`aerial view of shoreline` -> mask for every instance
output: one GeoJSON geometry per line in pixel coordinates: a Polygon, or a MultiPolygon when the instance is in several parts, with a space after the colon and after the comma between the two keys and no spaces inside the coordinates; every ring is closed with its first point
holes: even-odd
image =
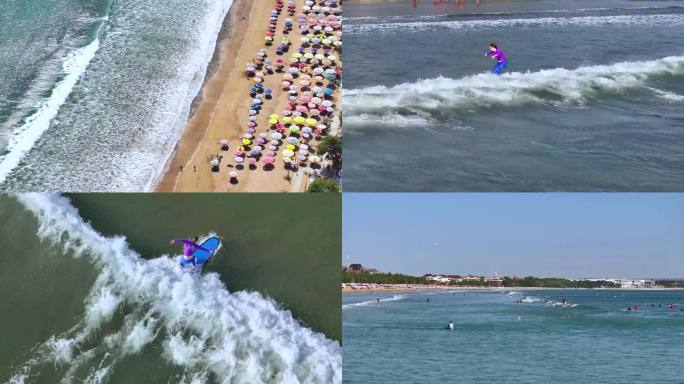
{"type": "Polygon", "coordinates": [[[138,191],[303,191],[316,179],[320,180],[313,190],[339,190],[341,167],[341,134],[338,90],[341,80],[341,8],[336,0],[270,0],[266,1],[222,0],[213,2],[174,0],[163,5],[151,0],[135,0],[124,4],[107,0],[73,6],[68,0],[60,0],[48,4],[10,3],[2,6],[3,32],[0,36],[0,158],[0,190],[13,191],[133,192],[138,191]]]}
{"type": "Polygon", "coordinates": [[[338,179],[341,163],[334,157],[339,156],[340,146],[325,151],[316,151],[320,144],[327,137],[337,140],[341,134],[339,117],[338,88],[341,70],[341,10],[336,1],[292,1],[258,2],[236,0],[224,24],[225,36],[220,40],[205,83],[195,102],[195,108],[178,146],[166,165],[164,173],[155,190],[184,192],[201,191],[298,192],[306,190],[313,178],[321,177],[338,179]]]}

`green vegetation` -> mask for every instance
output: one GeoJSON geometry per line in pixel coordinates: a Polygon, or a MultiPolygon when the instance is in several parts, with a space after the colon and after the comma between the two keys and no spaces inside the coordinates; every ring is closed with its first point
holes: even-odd
{"type": "Polygon", "coordinates": [[[342,139],[338,137],[334,136],[325,136],[321,142],[318,146],[317,149],[318,154],[322,155],[326,153],[332,155],[338,152],[342,152],[342,139]]]}
{"type": "MultiPolygon", "coordinates": [[[[503,287],[536,287],[559,288],[620,288],[616,284],[606,281],[576,281],[560,278],[541,278],[530,276],[523,278],[512,278],[507,276],[503,278],[503,287]]],[[[419,277],[400,274],[384,273],[358,273],[342,272],[342,283],[364,283],[387,284],[432,284],[423,277],[419,277]]],[[[482,277],[480,280],[450,281],[449,286],[477,287],[487,287],[491,286],[491,282],[482,277]]]]}
{"type": "Polygon", "coordinates": [[[342,272],[342,283],[364,283],[387,284],[425,284],[426,280],[422,277],[418,277],[400,274],[384,273],[376,273],[372,274],[368,273],[360,273],[342,272]]]}
{"type": "Polygon", "coordinates": [[[656,280],[655,283],[657,286],[661,286],[667,288],[684,288],[684,279],[673,279],[667,280],[663,279],[665,280],[656,280]]]}
{"type": "Polygon", "coordinates": [[[563,288],[620,288],[616,284],[606,281],[576,281],[560,278],[540,278],[529,276],[522,279],[513,279],[507,276],[503,278],[503,283],[504,287],[540,287],[563,288]]]}
{"type": "Polygon", "coordinates": [[[336,192],[334,193],[340,192],[339,186],[337,184],[334,179],[330,179],[316,178],[310,185],[307,190],[307,192],[336,192]]]}
{"type": "Polygon", "coordinates": [[[342,163],[342,140],[340,137],[332,136],[325,136],[317,148],[317,151],[319,155],[327,154],[332,163],[333,167],[337,169],[341,169],[342,163]]]}

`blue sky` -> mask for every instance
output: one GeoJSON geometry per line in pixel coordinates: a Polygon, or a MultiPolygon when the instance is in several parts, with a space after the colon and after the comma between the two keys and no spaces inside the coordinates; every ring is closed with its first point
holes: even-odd
{"type": "Polygon", "coordinates": [[[555,193],[551,194],[494,193],[458,194],[421,193],[417,194],[345,193],[343,197],[343,264],[349,261],[388,272],[397,272],[419,275],[430,273],[525,275],[552,277],[684,277],[684,194],[555,193]]]}

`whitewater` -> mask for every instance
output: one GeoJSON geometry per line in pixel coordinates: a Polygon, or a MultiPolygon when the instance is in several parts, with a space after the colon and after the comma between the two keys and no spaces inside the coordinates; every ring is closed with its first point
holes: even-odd
{"type": "Polygon", "coordinates": [[[75,382],[75,372],[92,366],[84,383],[105,383],[124,359],[137,354],[153,345],[164,361],[180,370],[177,382],[194,383],[216,382],[235,383],[341,383],[341,348],[339,344],[302,325],[276,302],[256,292],[229,292],[214,272],[200,275],[183,272],[176,265],[177,256],[164,255],[147,261],[129,247],[124,236],[107,237],[100,234],[81,218],[75,208],[63,196],[47,194],[26,194],[15,196],[39,221],[38,237],[62,249],[63,257],[74,257],[89,263],[97,269],[97,277],[84,302],[84,316],[68,331],[48,338],[34,348],[25,362],[14,370],[10,383],[30,382],[32,376],[44,369],[60,368],[63,372],[62,383],[75,382]]]}
{"type": "Polygon", "coordinates": [[[671,102],[681,101],[683,96],[649,86],[649,80],[657,76],[684,76],[684,56],[671,56],[655,60],[635,62],[624,62],[607,65],[593,65],[574,69],[556,68],[530,72],[513,72],[497,77],[484,73],[457,79],[442,77],[411,82],[388,87],[382,85],[344,91],[345,111],[353,123],[375,124],[422,125],[430,122],[424,117],[433,117],[443,112],[472,112],[474,108],[511,107],[536,104],[541,105],[581,104],[589,102],[599,95],[611,94],[619,95],[631,90],[638,89],[650,91],[655,96],[671,102]]]}
{"type": "MultiPolygon", "coordinates": [[[[124,3],[101,0],[92,4],[82,4],[83,9],[67,4],[68,0],[60,0],[53,5],[45,3],[46,13],[54,12],[50,7],[65,7],[64,14],[78,21],[60,19],[43,27],[50,33],[43,45],[40,37],[28,39],[24,56],[15,53],[9,58],[22,68],[21,72],[3,68],[0,73],[6,84],[0,88],[0,97],[8,97],[0,103],[0,189],[18,191],[146,191],[153,189],[187,122],[192,102],[199,92],[215,49],[219,33],[234,0],[210,1],[206,0],[174,1],[163,6],[148,0],[136,0],[124,3]],[[55,45],[47,54],[45,45],[55,45]]],[[[6,28],[10,37],[30,33],[40,21],[30,19],[15,25],[9,20],[6,28]]],[[[7,4],[8,10],[16,14],[42,16],[34,9],[42,6],[27,4],[7,4]]],[[[0,47],[16,48],[13,41],[4,41],[0,34],[0,47]]]]}

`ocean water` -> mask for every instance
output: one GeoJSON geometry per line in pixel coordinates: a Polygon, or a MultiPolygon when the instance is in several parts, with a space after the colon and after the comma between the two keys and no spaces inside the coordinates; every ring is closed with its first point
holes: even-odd
{"type": "Polygon", "coordinates": [[[136,0],[123,2],[110,0],[81,1],[75,0],[36,1],[5,0],[0,3],[0,148],[0,190],[31,191],[140,191],[152,188],[174,146],[187,119],[192,101],[199,91],[224,18],[233,0],[136,0]]]}
{"type": "Polygon", "coordinates": [[[537,290],[529,291],[452,292],[392,294],[347,294],[343,296],[344,383],[445,382],[558,383],[684,383],[681,362],[684,358],[684,310],[684,291],[570,290],[537,290]],[[455,322],[455,329],[451,331],[444,329],[449,320],[455,322]],[[625,311],[627,305],[639,305],[638,311],[625,311]],[[562,308],[558,305],[564,298],[572,307],[562,308]],[[679,303],[675,310],[666,309],[669,303],[679,303]]]}
{"type": "MultiPolygon", "coordinates": [[[[192,208],[192,202],[179,197],[167,212],[144,218],[128,213],[128,231],[145,233],[148,245],[139,248],[134,245],[140,238],[129,241],[122,233],[107,235],[92,226],[106,221],[105,233],[124,222],[107,218],[124,216],[136,197],[126,194],[126,205],[108,195],[71,196],[88,213],[83,217],[67,198],[55,195],[0,196],[0,217],[5,224],[0,231],[1,250],[0,287],[4,293],[0,301],[1,324],[5,333],[0,348],[0,382],[21,383],[209,383],[220,382],[243,383],[341,383],[341,348],[339,342],[339,281],[325,280],[337,293],[325,298],[321,278],[329,274],[318,263],[300,263],[300,256],[293,256],[288,268],[279,267],[278,275],[289,275],[302,270],[316,272],[300,278],[299,283],[318,288],[315,299],[300,292],[291,279],[284,283],[266,264],[280,265],[284,263],[273,258],[278,254],[263,252],[269,248],[252,243],[251,250],[244,249],[252,237],[228,233],[215,217],[204,219],[224,237],[224,247],[201,276],[177,269],[178,248],[160,244],[168,241],[169,234],[153,226],[154,221],[192,208]],[[327,312],[337,313],[333,322],[325,321],[327,312]],[[277,286],[261,283],[270,276],[277,286]],[[255,263],[261,263],[263,268],[256,270],[255,263]],[[91,209],[99,204],[97,215],[91,209]],[[153,252],[155,247],[167,252],[153,252]]],[[[330,253],[327,244],[312,249],[318,258],[337,259],[340,252],[330,253]]],[[[256,232],[265,243],[275,242],[278,236],[256,232]]],[[[155,205],[138,196],[138,209],[144,211],[143,205],[155,205]]],[[[290,250],[298,244],[280,240],[279,245],[290,250]]],[[[299,250],[298,255],[312,259],[307,250],[299,250]]],[[[192,215],[185,215],[185,223],[195,221],[192,215]]],[[[339,273],[332,262],[326,269],[339,273]]],[[[262,199],[262,209],[268,209],[269,203],[262,199]]],[[[211,208],[216,212],[219,204],[215,202],[211,208]]]]}
{"type": "Polygon", "coordinates": [[[410,1],[376,5],[348,5],[345,10],[345,89],[343,95],[345,126],[345,189],[351,191],[684,191],[684,44],[677,31],[684,30],[684,5],[678,1],[579,0],[575,1],[482,1],[479,7],[469,0],[464,7],[419,0],[413,8],[410,1]],[[494,61],[484,56],[490,42],[496,42],[508,56],[509,64],[505,75],[497,78],[489,74],[494,61]]]}

